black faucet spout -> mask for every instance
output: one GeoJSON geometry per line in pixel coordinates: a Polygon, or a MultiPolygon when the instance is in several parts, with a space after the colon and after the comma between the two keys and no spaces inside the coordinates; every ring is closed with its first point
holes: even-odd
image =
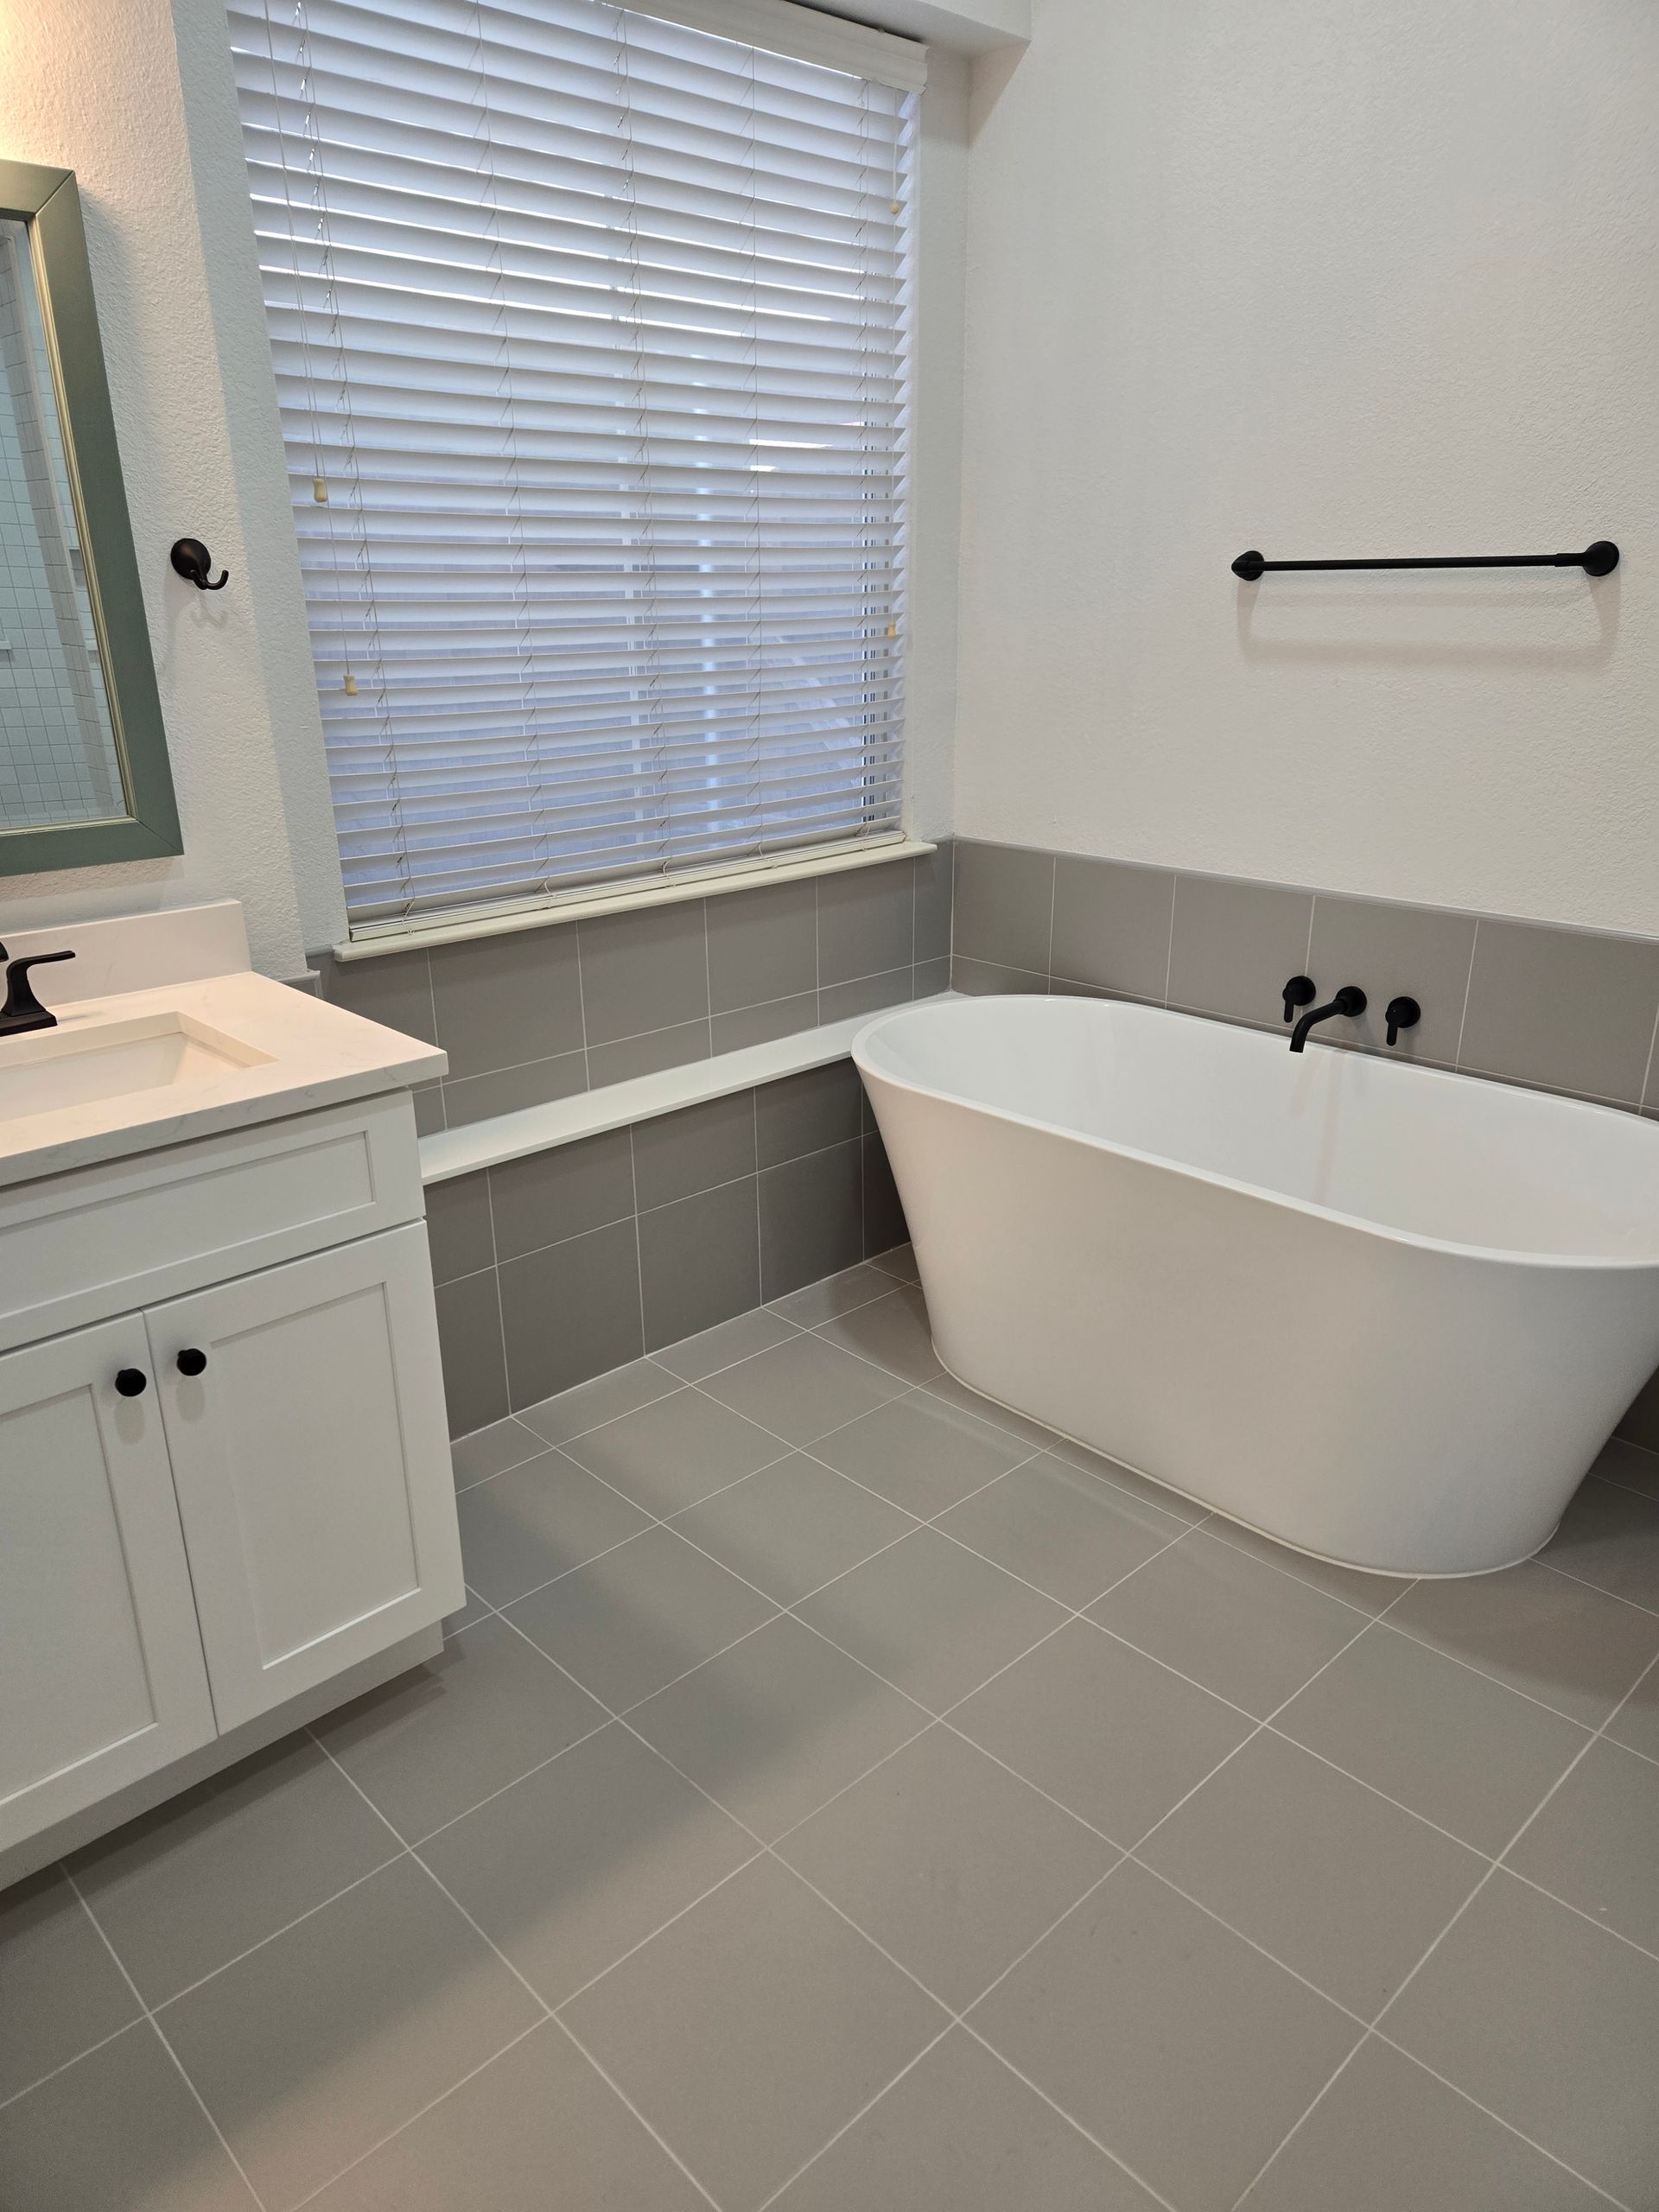
{"type": "Polygon", "coordinates": [[[1296,1023],[1290,1042],[1290,1051],[1299,1054],[1304,1052],[1308,1034],[1319,1023],[1338,1015],[1354,1019],[1364,1012],[1367,1003],[1365,992],[1357,986],[1344,986],[1338,990],[1332,1001],[1323,1006],[1310,1008],[1296,1023]]]}

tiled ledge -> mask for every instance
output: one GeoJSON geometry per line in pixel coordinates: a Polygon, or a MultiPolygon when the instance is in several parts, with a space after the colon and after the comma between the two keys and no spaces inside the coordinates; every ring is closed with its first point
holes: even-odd
{"type": "MultiPolygon", "coordinates": [[[[423,1180],[428,1186],[603,1133],[652,1120],[696,1104],[748,1090],[847,1057],[855,1034],[872,1016],[861,1014],[747,1048],[730,1052],[422,1138],[420,1147],[423,1180]]],[[[945,991],[918,1002],[932,1004],[957,995],[945,991]]]]}

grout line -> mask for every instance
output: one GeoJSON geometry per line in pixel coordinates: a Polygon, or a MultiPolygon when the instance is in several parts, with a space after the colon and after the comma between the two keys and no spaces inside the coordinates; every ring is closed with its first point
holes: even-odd
{"type": "MultiPolygon", "coordinates": [[[[1535,1555],[1535,1562],[1580,1587],[1588,1589],[1625,1605],[1650,1618],[1659,1618],[1659,1605],[1649,1606],[1634,1599],[1624,1598],[1582,1575],[1577,1574],[1554,1560],[1535,1555]]],[[[1638,1496],[1645,1494],[1625,1491],[1623,1494],[1638,1496]]]]}
{"type": "MultiPolygon", "coordinates": [[[[1650,1038],[1649,1054],[1637,1100],[1638,1109],[1646,1104],[1651,1087],[1656,1057],[1659,1057],[1659,1008],[1656,1008],[1654,1029],[1650,1038]]],[[[1659,1098],[1655,1099],[1656,1105],[1659,1105],[1659,1098]]]]}
{"type": "Polygon", "coordinates": [[[1452,1058],[1452,1066],[1455,1071],[1462,1068],[1462,1049],[1472,988],[1472,981],[1478,954],[1480,919],[1477,915],[1471,937],[1469,966],[1466,975],[1464,999],[1459,1018],[1458,1034],[1452,1058]]]}
{"type": "Polygon", "coordinates": [[[1307,934],[1305,949],[1304,973],[1312,976],[1313,947],[1319,898],[1318,893],[1310,895],[1310,906],[1307,934]]]}
{"type": "Polygon", "coordinates": [[[168,2038],[66,1863],[61,1869],[64,1877],[154,2032],[256,2206],[264,2212],[264,2202],[168,2038]]]}
{"type": "Polygon", "coordinates": [[[1051,872],[1050,911],[1045,971],[1045,978],[1052,988],[1053,964],[1053,944],[1055,919],[1058,899],[1058,855],[1051,853],[1049,856],[1051,872]]]}
{"type": "Polygon", "coordinates": [[[1173,940],[1179,878],[1179,872],[1171,870],[1171,893],[1166,948],[1166,975],[1161,1002],[1166,1008],[1169,1005],[1173,969],[1173,940]]]}
{"type": "Polygon", "coordinates": [[[630,1123],[627,1133],[630,1165],[631,1191],[632,1198],[632,1222],[635,1252],[638,1308],[639,1321],[640,1357],[647,1357],[647,1333],[644,1293],[644,1274],[640,1233],[634,1126],[630,1123]]]}
{"type": "Polygon", "coordinates": [[[146,2026],[146,2018],[143,2014],[122,2022],[121,2025],[38,2076],[0,2099],[0,2113],[118,2038],[146,2026]]]}
{"type": "Polygon", "coordinates": [[[952,2031],[958,2023],[950,2020],[906,2063],[893,2077],[859,2107],[826,2141],[791,2171],[781,2183],[760,2202],[755,2212],[766,2212],[787,2190],[809,2169],[855,2126],[925,2059],[952,2031]]]}
{"type": "Polygon", "coordinates": [[[590,2051],[559,2013],[553,2013],[554,2022],[582,2056],[655,2142],[704,2201],[719,2212],[717,2202],[695,2173],[622,2088],[620,2083],[590,2051]]]}

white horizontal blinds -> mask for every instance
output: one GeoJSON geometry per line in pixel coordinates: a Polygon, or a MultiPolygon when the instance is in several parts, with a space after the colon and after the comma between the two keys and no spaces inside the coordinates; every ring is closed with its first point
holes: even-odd
{"type": "MultiPolygon", "coordinates": [[[[355,929],[394,926],[423,915],[895,833],[899,812],[912,92],[667,18],[708,12],[715,0],[664,0],[668,16],[579,0],[230,0],[241,111],[349,908],[355,929]]],[[[903,44],[836,22],[832,35],[901,53],[903,44]]]]}

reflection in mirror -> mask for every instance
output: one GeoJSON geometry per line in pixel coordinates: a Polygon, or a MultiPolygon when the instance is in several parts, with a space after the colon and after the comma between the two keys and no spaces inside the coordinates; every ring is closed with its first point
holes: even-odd
{"type": "Polygon", "coordinates": [[[0,215],[0,829],[33,829],[49,824],[106,820],[127,811],[80,533],[25,222],[0,215]]]}

